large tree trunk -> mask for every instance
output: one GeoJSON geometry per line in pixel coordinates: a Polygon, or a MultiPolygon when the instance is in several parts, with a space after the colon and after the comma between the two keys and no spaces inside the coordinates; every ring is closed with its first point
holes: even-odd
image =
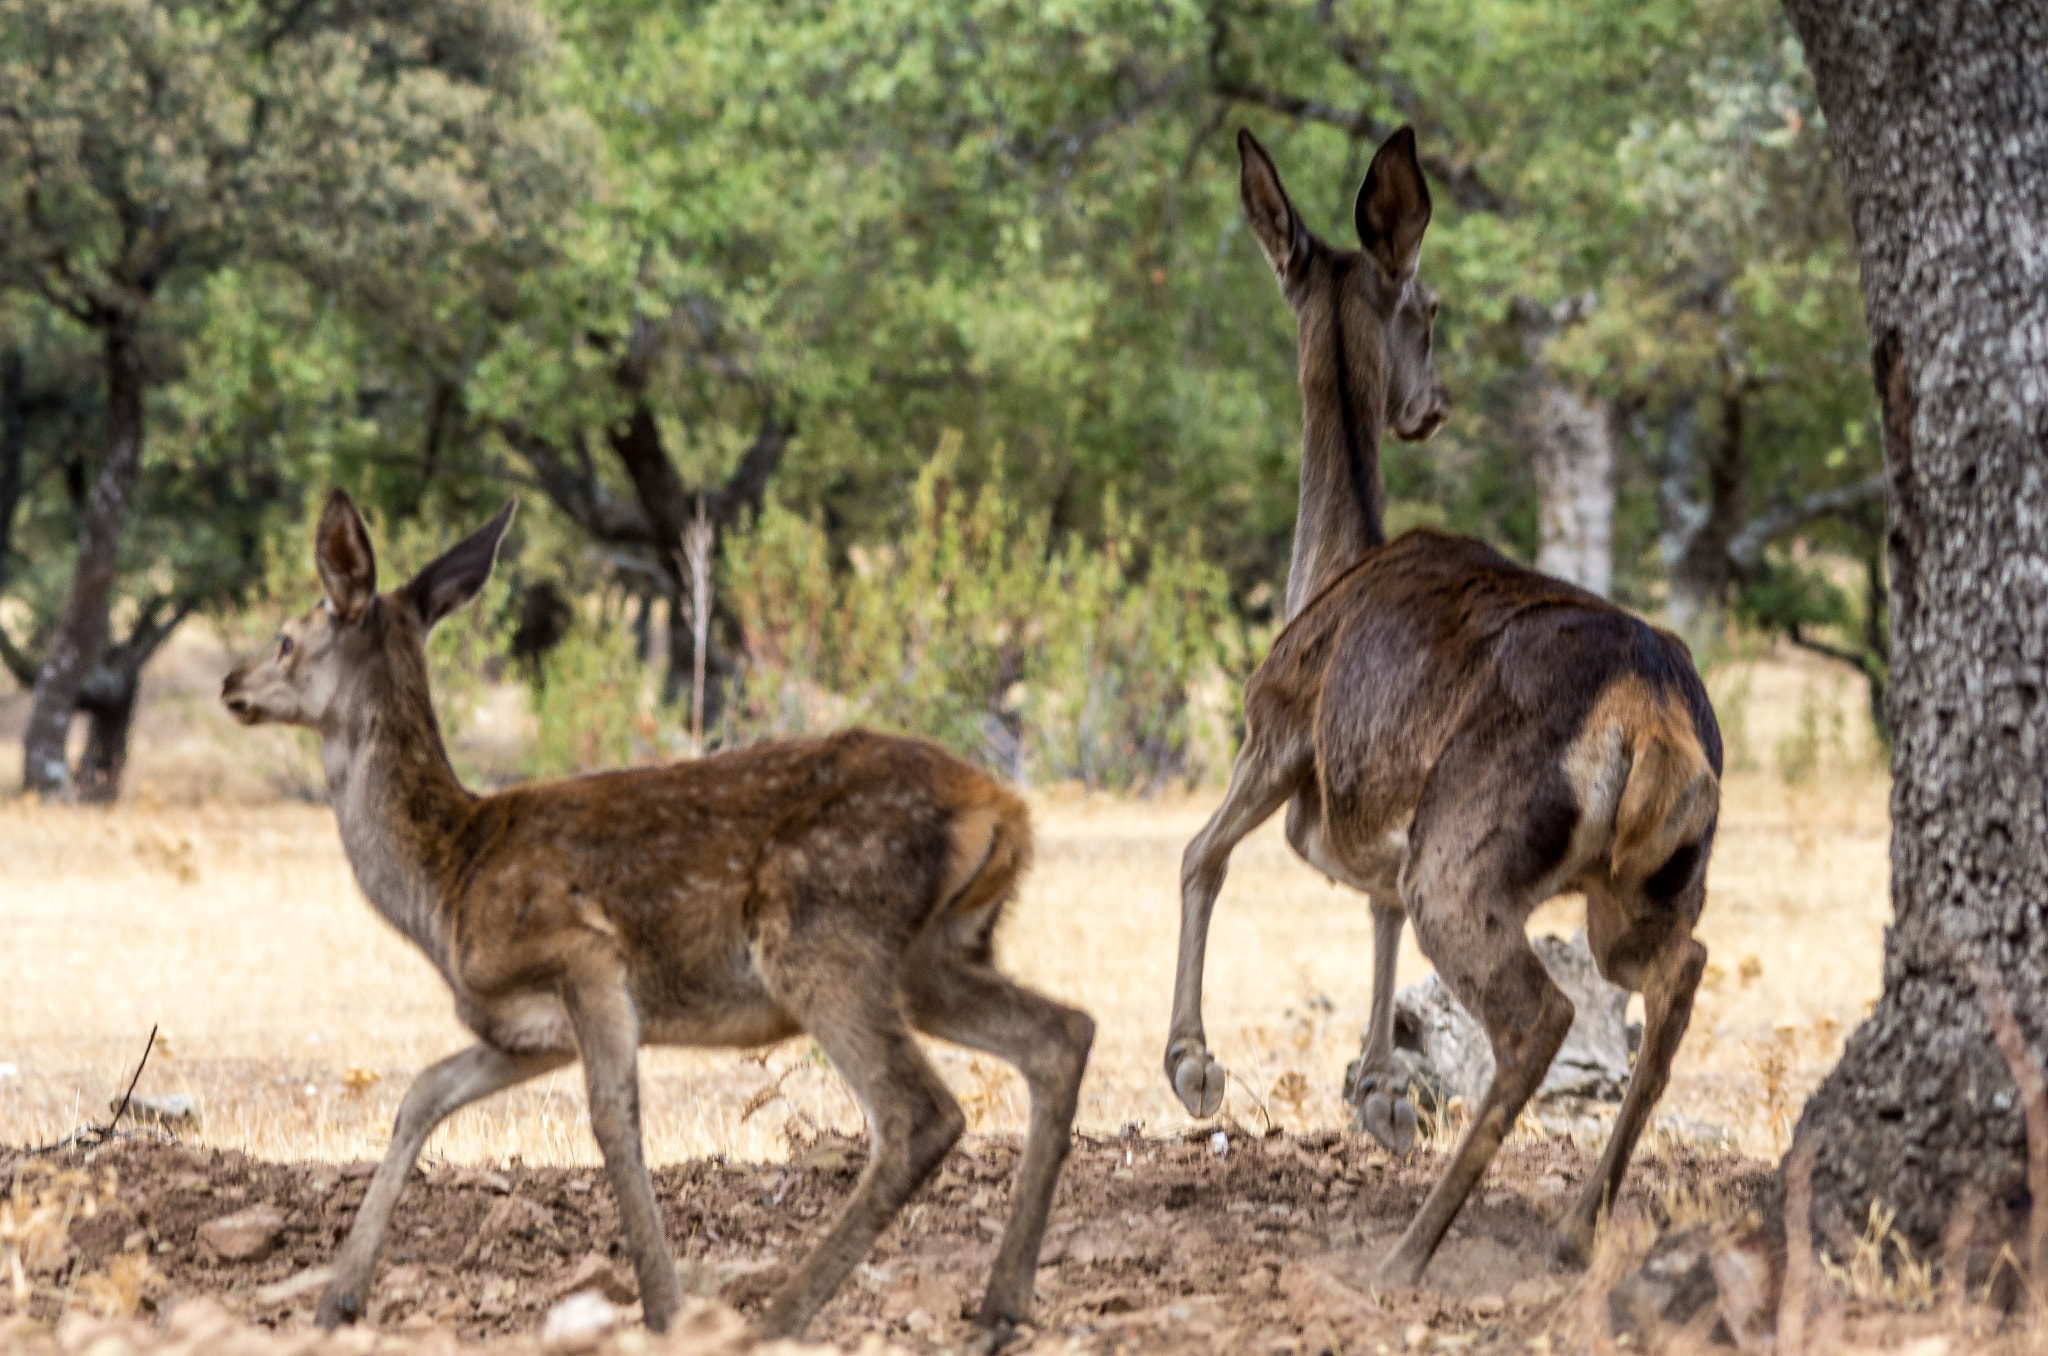
{"type": "Polygon", "coordinates": [[[1917,1248],[1936,1245],[1953,1218],[1975,1223],[1978,1233],[2019,1229],[2030,1212],[2022,1099],[1986,1019],[2002,988],[2024,1034],[2016,1053],[2039,1062],[2048,1029],[2048,582],[2048,148],[2048,9],[1988,0],[1785,0],[1815,77],[1856,228],[1890,487],[1887,526],[1893,597],[1889,715],[1893,731],[1892,888],[1895,922],[1887,936],[1883,996],[1801,1118],[1797,1141],[1815,1152],[1811,1190],[1819,1239],[1860,1230],[1873,1197],[1899,1210],[1896,1227],[1917,1248]]]}
{"type": "Polygon", "coordinates": [[[120,680],[109,685],[105,692],[88,691],[81,702],[88,719],[87,742],[76,773],[76,796],[82,803],[111,804],[118,796],[139,689],[139,674],[123,668],[113,673],[120,680]]]}
{"type": "Polygon", "coordinates": [[[104,321],[103,336],[107,383],[106,454],[86,505],[73,583],[49,645],[35,688],[24,739],[24,789],[48,795],[70,794],[65,742],[80,689],[107,644],[111,600],[117,574],[120,550],[140,474],[143,433],[143,382],[135,316],[122,314],[104,321]]]}
{"type": "Polygon", "coordinates": [[[1611,401],[1564,381],[1545,352],[1559,331],[1582,321],[1595,305],[1591,295],[1544,308],[1525,298],[1517,298],[1510,313],[1529,361],[1529,385],[1519,418],[1529,449],[1538,495],[1538,569],[1605,597],[1611,593],[1617,488],[1615,418],[1611,401]]]}

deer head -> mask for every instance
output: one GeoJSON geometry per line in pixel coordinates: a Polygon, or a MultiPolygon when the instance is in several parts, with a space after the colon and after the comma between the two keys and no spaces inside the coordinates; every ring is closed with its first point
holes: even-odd
{"type": "Polygon", "coordinates": [[[1323,353],[1332,349],[1341,357],[1329,398],[1362,401],[1356,412],[1345,410],[1346,421],[1360,416],[1370,422],[1372,438],[1388,427],[1403,440],[1429,438],[1447,418],[1451,402],[1432,362],[1432,338],[1439,297],[1417,277],[1418,252],[1431,216],[1431,200],[1417,156],[1414,129],[1403,126],[1376,151],[1353,209],[1360,250],[1332,249],[1308,230],[1286,194],[1272,160],[1248,130],[1240,130],[1241,195],[1245,213],[1298,321],[1304,394],[1310,396],[1323,353]]]}
{"type": "Polygon", "coordinates": [[[452,547],[401,588],[381,595],[376,592],[376,560],[364,523],[346,492],[332,492],[315,533],[315,560],[326,596],[308,612],[283,624],[270,653],[229,673],[223,684],[222,701],[232,715],[246,725],[273,722],[308,727],[324,733],[343,727],[368,692],[415,691],[422,700],[426,693],[425,637],[437,622],[473,599],[489,577],[499,545],[516,508],[510,501],[488,524],[452,547]]]}

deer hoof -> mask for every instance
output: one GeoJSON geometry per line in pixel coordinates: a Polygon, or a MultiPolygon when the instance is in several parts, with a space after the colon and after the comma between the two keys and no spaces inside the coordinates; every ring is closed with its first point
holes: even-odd
{"type": "Polygon", "coordinates": [[[325,1330],[331,1330],[340,1326],[354,1324],[362,1317],[362,1304],[359,1296],[352,1291],[331,1285],[322,1295],[316,1309],[316,1326],[325,1330]]]}
{"type": "Polygon", "coordinates": [[[1580,1271],[1587,1267],[1593,1241],[1593,1231],[1573,1219],[1567,1221],[1551,1249],[1548,1268],[1554,1273],[1580,1271]]]}
{"type": "Polygon", "coordinates": [[[1227,1084],[1227,1072],[1202,1047],[1196,1046],[1180,1056],[1174,1069],[1172,1081],[1178,1098],[1192,1115],[1202,1119],[1213,1116],[1221,1109],[1227,1084]]]}
{"type": "MultiPolygon", "coordinates": [[[[1397,1156],[1405,1157],[1411,1153],[1417,1140],[1417,1118],[1412,1104],[1406,1097],[1372,1089],[1365,1100],[1362,1112],[1364,1126],[1374,1139],[1397,1156]]],[[[1365,1086],[1370,1089],[1375,1085],[1369,1079],[1365,1086]]]]}
{"type": "Polygon", "coordinates": [[[1419,1264],[1404,1258],[1398,1249],[1383,1260],[1371,1273],[1371,1287],[1377,1292],[1412,1289],[1419,1285],[1422,1273],[1427,1263],[1427,1256],[1419,1264]]]}
{"type": "Polygon", "coordinates": [[[1020,1336],[1016,1322],[1007,1313],[991,1316],[985,1314],[977,1318],[976,1324],[982,1331],[967,1349],[975,1356],[993,1356],[1017,1340],[1020,1336]]]}

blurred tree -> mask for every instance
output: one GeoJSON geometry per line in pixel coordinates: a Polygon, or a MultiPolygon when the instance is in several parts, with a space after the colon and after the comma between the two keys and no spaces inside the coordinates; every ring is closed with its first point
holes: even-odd
{"type": "MultiPolygon", "coordinates": [[[[546,33],[529,11],[501,0],[445,0],[441,3],[128,3],[124,0],[13,0],[0,6],[0,287],[26,294],[90,335],[101,357],[97,428],[102,451],[76,513],[76,555],[64,596],[37,637],[41,651],[24,748],[24,787],[47,794],[113,794],[139,665],[209,589],[160,579],[139,605],[136,628],[103,666],[126,538],[145,473],[144,434],[150,387],[175,371],[181,334],[160,315],[167,296],[204,292],[206,278],[234,264],[271,261],[327,281],[401,283],[411,260],[453,261],[503,230],[490,184],[503,108],[520,100],[523,72],[546,33]],[[64,749],[73,713],[82,701],[95,716],[89,779],[75,789],[64,749]],[[101,670],[123,678],[112,695],[87,690],[101,670]]],[[[158,497],[168,513],[195,511],[188,493],[206,474],[158,497]]],[[[259,478],[278,484],[284,468],[272,465],[259,478]]]]}

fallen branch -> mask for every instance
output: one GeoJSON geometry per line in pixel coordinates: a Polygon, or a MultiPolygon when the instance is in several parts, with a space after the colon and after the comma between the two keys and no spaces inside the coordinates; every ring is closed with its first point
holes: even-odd
{"type": "MultiPolygon", "coordinates": [[[[112,1116],[105,1125],[88,1125],[52,1143],[29,1148],[25,1151],[28,1156],[44,1155],[83,1143],[96,1146],[117,1138],[127,1138],[115,1135],[115,1127],[129,1108],[134,1090],[153,1050],[159,1027],[153,1024],[143,1053],[112,1116]]],[[[166,1138],[165,1132],[158,1130],[158,1138],[166,1138]]]]}

